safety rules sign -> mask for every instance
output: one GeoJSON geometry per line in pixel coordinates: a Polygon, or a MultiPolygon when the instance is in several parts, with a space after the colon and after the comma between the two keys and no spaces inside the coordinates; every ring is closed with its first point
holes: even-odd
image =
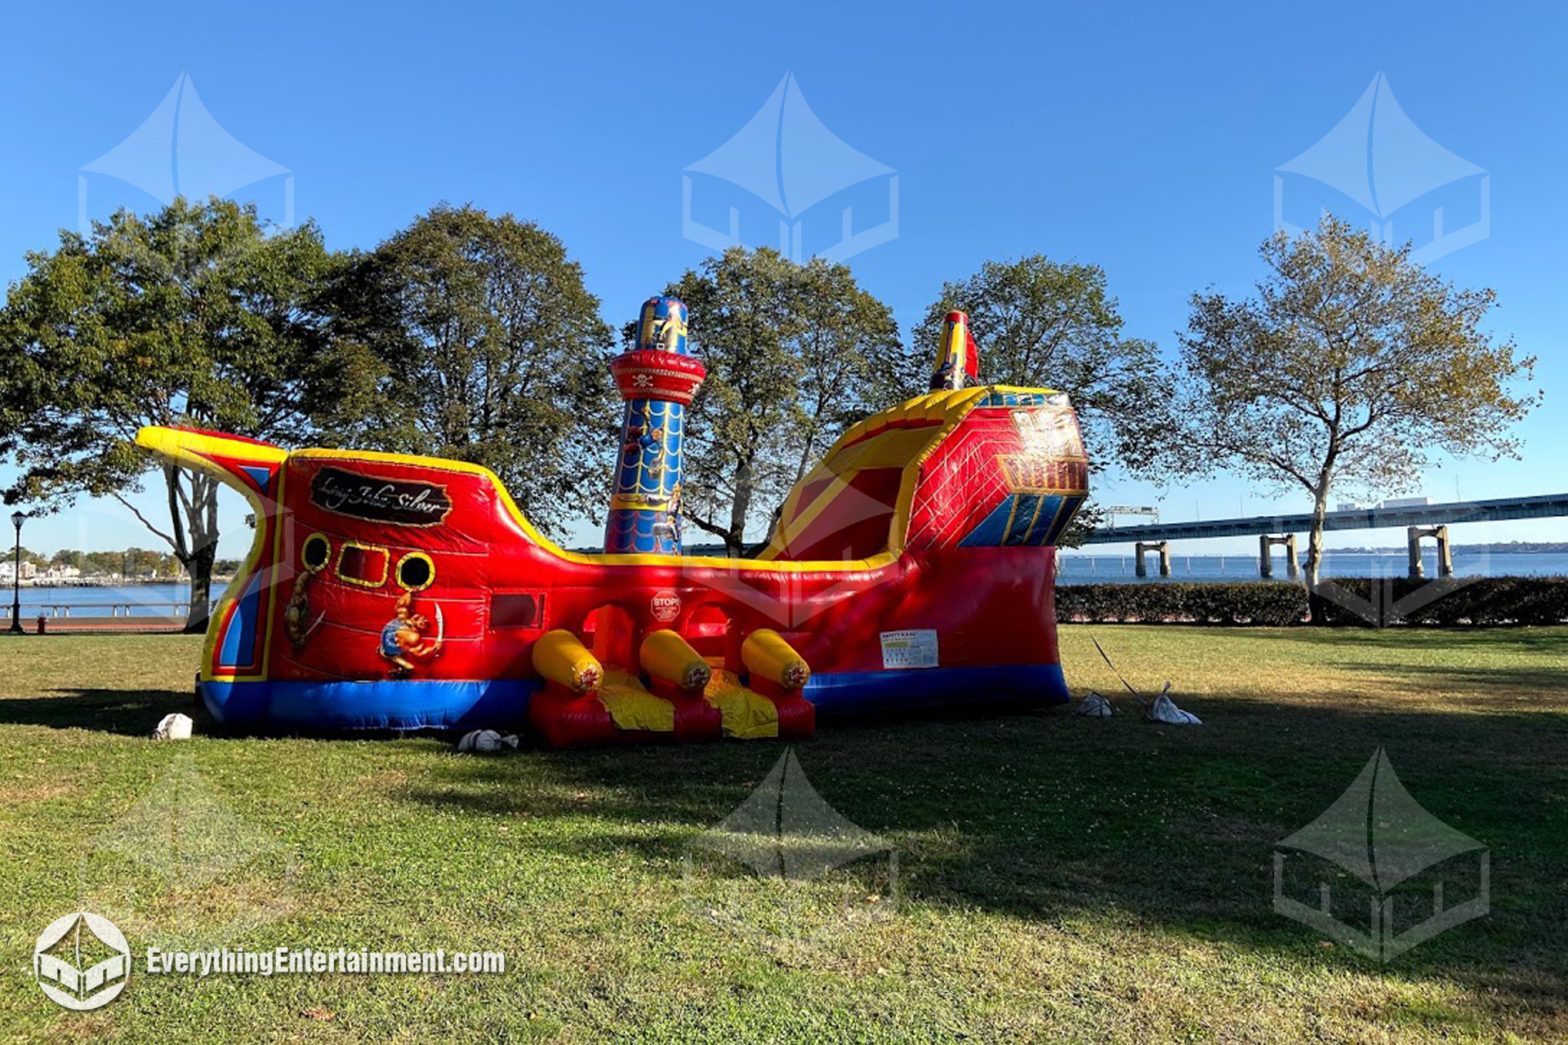
{"type": "Polygon", "coordinates": [[[900,630],[880,633],[884,669],[930,668],[938,666],[938,653],[937,632],[933,630],[900,630]]]}

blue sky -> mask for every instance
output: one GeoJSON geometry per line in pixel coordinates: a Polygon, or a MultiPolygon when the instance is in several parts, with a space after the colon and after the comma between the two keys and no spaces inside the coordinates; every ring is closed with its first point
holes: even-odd
{"type": "MultiPolygon", "coordinates": [[[[945,280],[966,276],[984,260],[1037,252],[1104,265],[1130,333],[1173,349],[1191,291],[1209,284],[1241,291],[1258,275],[1255,247],[1275,226],[1275,170],[1321,140],[1382,75],[1412,125],[1488,179],[1491,215],[1486,237],[1431,261],[1446,277],[1499,290],[1495,327],[1541,358],[1536,377],[1549,402],[1521,427],[1522,462],[1442,462],[1422,491],[1439,500],[1560,491],[1567,420],[1553,393],[1568,384],[1563,346],[1567,71],[1560,57],[1568,16],[1543,4],[1502,11],[1445,4],[1271,6],[952,4],[622,7],[599,5],[446,9],[384,2],[375,6],[270,4],[248,12],[209,3],[144,15],[126,6],[33,5],[9,16],[0,47],[0,111],[10,152],[0,169],[0,277],[18,278],[24,251],[53,244],[57,229],[123,204],[149,210],[159,200],[117,178],[80,171],[133,134],[184,75],[227,135],[292,173],[294,217],[317,219],[333,247],[370,246],[439,200],[513,212],[561,235],[615,324],[632,317],[642,299],[712,251],[683,233],[682,171],[726,144],[769,100],[788,74],[822,126],[898,178],[897,236],[848,259],[860,281],[911,325],[945,280]]],[[[1438,204],[1450,230],[1478,219],[1478,176],[1441,187],[1389,214],[1366,214],[1333,186],[1285,175],[1284,217],[1302,219],[1327,202],[1358,220],[1392,219],[1397,236],[1427,234],[1438,204]]],[[[112,548],[155,542],[117,505],[84,502],[74,511],[29,524],[28,545],[112,548]]],[[[1301,495],[1279,497],[1226,477],[1164,492],[1164,518],[1215,517],[1305,506],[1301,495]]],[[[715,178],[693,174],[693,216],[722,229],[728,205],[739,209],[747,242],[777,243],[776,212],[715,178]]],[[[888,216],[885,175],[805,210],[805,251],[831,246],[845,201],[868,226],[888,216]]],[[[1464,526],[1455,540],[1564,539],[1561,520],[1464,526]]],[[[812,139],[786,181],[798,202],[819,158],[848,170],[858,163],[812,139]]],[[[281,219],[286,179],[277,175],[234,192],[281,219]]],[[[1098,490],[1111,503],[1153,503],[1158,490],[1108,475],[1098,490]]],[[[238,554],[245,539],[238,502],[227,506],[224,555],[238,554]]],[[[1336,544],[1394,543],[1403,535],[1351,533],[1336,544]]],[[[1248,552],[1249,540],[1205,542],[1204,552],[1248,552]]]]}

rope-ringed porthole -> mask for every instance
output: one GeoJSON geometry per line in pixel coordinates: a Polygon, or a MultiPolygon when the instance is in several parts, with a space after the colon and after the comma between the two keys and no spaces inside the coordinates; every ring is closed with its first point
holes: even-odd
{"type": "Polygon", "coordinates": [[[422,552],[410,552],[400,559],[396,568],[396,579],[399,586],[410,592],[423,590],[431,585],[435,578],[435,567],[430,557],[422,552]]]}
{"type": "Polygon", "coordinates": [[[305,539],[300,551],[301,561],[305,569],[312,573],[319,572],[327,566],[331,558],[331,541],[322,533],[313,533],[305,539]]]}

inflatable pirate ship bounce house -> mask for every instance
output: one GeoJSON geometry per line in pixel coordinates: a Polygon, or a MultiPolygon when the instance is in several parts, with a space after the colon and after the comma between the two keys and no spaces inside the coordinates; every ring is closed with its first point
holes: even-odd
{"type": "Polygon", "coordinates": [[[255,539],[248,557],[211,618],[200,669],[198,693],[218,721],[248,730],[310,730],[525,727],[543,743],[560,746],[667,739],[810,736],[819,716],[982,704],[1043,705],[1067,701],[1057,648],[1053,602],[1054,544],[1087,494],[1087,464],[1078,422],[1065,396],[1052,390],[979,385],[977,353],[963,313],[949,313],[930,392],[854,424],[789,495],[770,543],[754,559],[684,557],[679,521],[683,417],[706,372],[687,346],[685,305],[657,297],[644,305],[635,346],[611,364],[626,410],[603,554],[573,554],[542,537],[487,468],[450,460],[359,451],[284,448],[217,433],[159,427],[142,429],[138,443],[179,466],[207,471],[241,492],[255,509],[255,539]]]}

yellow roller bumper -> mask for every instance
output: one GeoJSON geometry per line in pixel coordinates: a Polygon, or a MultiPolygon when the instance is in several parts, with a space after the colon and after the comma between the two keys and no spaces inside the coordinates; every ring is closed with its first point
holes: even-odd
{"type": "Polygon", "coordinates": [[[534,645],[531,658],[534,669],[547,680],[557,683],[576,693],[586,693],[598,687],[604,678],[604,669],[598,660],[571,632],[564,630],[553,630],[542,636],[534,645]]]}
{"type": "Polygon", "coordinates": [[[745,638],[741,651],[742,660],[749,672],[766,679],[785,689],[797,689],[803,687],[810,678],[810,669],[803,657],[790,646],[777,632],[770,629],[757,629],[745,638]]]}
{"type": "Polygon", "coordinates": [[[639,661],[644,671],[654,678],[665,680],[684,690],[699,690],[706,686],[711,676],[711,667],[682,637],[672,630],[665,629],[649,633],[639,648],[639,661]]]}

